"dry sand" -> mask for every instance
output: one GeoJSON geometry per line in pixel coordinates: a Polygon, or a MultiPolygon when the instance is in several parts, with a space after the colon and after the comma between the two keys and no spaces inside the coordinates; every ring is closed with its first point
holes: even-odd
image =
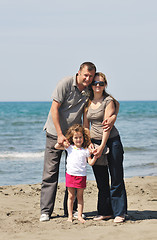
{"type": "Polygon", "coordinates": [[[75,239],[76,240],[86,240],[90,239],[95,240],[100,239],[104,239],[108,240],[113,239],[127,239],[138,240],[136,239],[144,240],[157,239],[157,176],[153,177],[137,177],[125,179],[128,198],[128,216],[125,223],[115,224],[112,219],[107,221],[101,221],[97,222],[93,221],[93,217],[96,213],[97,190],[95,181],[88,181],[84,196],[85,205],[84,206],[84,212],[87,217],[86,223],[82,224],[76,220],[71,223],[67,222],[67,218],[63,217],[63,202],[65,186],[64,183],[59,184],[54,212],[50,221],[43,223],[39,222],[40,210],[40,184],[27,185],[5,186],[0,186],[0,239],[7,240],[17,239],[24,240],[47,240],[51,239],[60,240],[62,239],[67,240],[75,239]]]}

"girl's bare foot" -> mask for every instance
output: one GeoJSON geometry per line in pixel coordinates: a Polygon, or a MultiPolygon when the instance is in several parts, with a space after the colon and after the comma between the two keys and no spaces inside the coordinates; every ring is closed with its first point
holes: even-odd
{"type": "Polygon", "coordinates": [[[85,223],[86,222],[82,217],[78,217],[78,219],[81,223],[85,223]]]}

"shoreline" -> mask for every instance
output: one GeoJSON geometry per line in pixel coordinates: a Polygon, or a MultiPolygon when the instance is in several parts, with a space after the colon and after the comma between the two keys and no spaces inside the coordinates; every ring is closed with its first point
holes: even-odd
{"type": "MultiPolygon", "coordinates": [[[[32,185],[41,184],[42,180],[42,178],[41,179],[41,183],[40,181],[33,183],[31,182],[25,183],[5,184],[0,185],[0,187],[13,186],[29,185],[32,185]]],[[[127,179],[139,177],[139,178],[150,177],[157,177],[157,174],[150,174],[152,175],[146,174],[143,174],[139,175],[133,175],[125,176],[124,178],[124,182],[127,179]]],[[[91,182],[93,181],[94,183],[95,179],[93,172],[91,173],[92,177],[87,175],[87,182],[91,182]]],[[[64,181],[61,179],[59,179],[58,182],[58,184],[65,184],[65,180],[64,181]]],[[[41,175],[42,176],[42,172],[41,175]]],[[[65,179],[65,175],[64,178],[65,179]]]]}
{"type": "Polygon", "coordinates": [[[126,189],[128,200],[128,214],[127,219],[124,223],[118,224],[114,223],[112,219],[105,221],[93,221],[93,217],[96,215],[97,195],[97,189],[95,181],[87,180],[87,186],[84,195],[84,212],[87,217],[85,224],[81,224],[76,219],[71,223],[67,222],[67,218],[64,217],[63,207],[63,203],[65,187],[65,183],[59,183],[57,193],[54,211],[49,222],[45,222],[43,223],[39,222],[40,212],[40,194],[41,184],[32,184],[10,185],[0,186],[0,226],[1,232],[0,239],[23,239],[21,240],[32,239],[47,240],[56,238],[58,240],[64,239],[65,240],[74,239],[78,240],[89,239],[94,239],[94,240],[106,237],[108,239],[120,239],[122,240],[127,238],[136,240],[141,239],[145,240],[152,239],[156,240],[157,209],[157,176],[145,176],[143,177],[139,177],[125,178],[126,189]]]}

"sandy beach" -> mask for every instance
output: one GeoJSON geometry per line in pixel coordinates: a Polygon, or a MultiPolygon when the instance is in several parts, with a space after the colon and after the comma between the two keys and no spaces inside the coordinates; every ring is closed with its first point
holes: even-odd
{"type": "Polygon", "coordinates": [[[62,240],[60,239],[69,240],[74,239],[78,240],[97,239],[131,239],[135,240],[140,239],[156,239],[157,233],[157,176],[151,177],[136,177],[125,179],[126,187],[128,198],[128,214],[127,219],[124,223],[118,224],[114,223],[112,219],[105,221],[98,221],[100,222],[93,221],[93,216],[95,216],[96,212],[97,190],[95,181],[88,181],[84,196],[84,212],[87,216],[85,225],[75,220],[71,223],[67,222],[67,218],[64,217],[63,212],[63,203],[65,184],[61,183],[59,184],[54,212],[50,221],[43,223],[39,222],[40,210],[40,190],[41,186],[40,184],[26,185],[4,186],[0,186],[0,239],[4,240],[9,239],[9,240],[16,239],[24,240],[28,239],[33,240],[46,240],[53,239],[62,240]]]}

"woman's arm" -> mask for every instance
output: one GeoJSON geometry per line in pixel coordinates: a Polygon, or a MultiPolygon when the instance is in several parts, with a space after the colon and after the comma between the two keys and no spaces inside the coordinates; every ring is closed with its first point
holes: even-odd
{"type": "Polygon", "coordinates": [[[87,109],[85,107],[83,115],[83,126],[84,128],[88,128],[89,130],[89,122],[87,118],[87,109]]]}
{"type": "Polygon", "coordinates": [[[119,110],[119,105],[120,105],[118,101],[115,99],[114,99],[113,106],[115,102],[116,106],[114,106],[115,112],[107,117],[105,117],[103,123],[102,121],[103,127],[103,128],[106,132],[107,131],[111,130],[116,120],[119,110]]]}
{"type": "MultiPolygon", "coordinates": [[[[112,128],[107,131],[103,130],[103,134],[101,143],[99,147],[93,152],[96,157],[99,158],[102,154],[102,153],[107,141],[110,134],[110,132],[112,128]]],[[[105,109],[104,118],[104,119],[108,118],[114,114],[115,112],[115,108],[114,103],[112,100],[107,106],[105,109]]]]}
{"type": "MultiPolygon", "coordinates": [[[[90,134],[90,130],[89,129],[90,127],[89,122],[87,118],[87,109],[84,109],[83,120],[83,126],[88,132],[89,130],[89,136],[90,134]]],[[[88,148],[91,154],[92,152],[93,154],[94,147],[92,143],[90,143],[90,146],[89,144],[88,148]]]]}

